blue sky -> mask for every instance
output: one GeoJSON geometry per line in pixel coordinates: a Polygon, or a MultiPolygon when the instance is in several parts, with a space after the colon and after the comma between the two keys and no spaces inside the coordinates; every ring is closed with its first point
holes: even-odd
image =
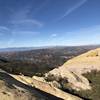
{"type": "Polygon", "coordinates": [[[2,48],[9,47],[17,47],[46,46],[66,45],[81,45],[96,44],[100,44],[100,0],[0,0],[0,47],[2,48]]]}

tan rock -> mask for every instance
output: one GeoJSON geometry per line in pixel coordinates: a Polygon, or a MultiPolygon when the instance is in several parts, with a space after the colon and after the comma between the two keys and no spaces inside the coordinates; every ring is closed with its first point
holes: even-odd
{"type": "Polygon", "coordinates": [[[84,73],[91,72],[92,70],[96,70],[100,71],[100,48],[94,50],[92,50],[88,52],[78,56],[70,60],[69,60],[60,67],[58,68],[56,68],[45,75],[45,77],[49,78],[47,77],[51,76],[55,77],[56,82],[58,78],[67,79],[69,83],[73,84],[72,88],[77,90],[84,89],[82,90],[91,89],[90,84],[89,86],[89,81],[83,76],[81,75],[84,73]]]}

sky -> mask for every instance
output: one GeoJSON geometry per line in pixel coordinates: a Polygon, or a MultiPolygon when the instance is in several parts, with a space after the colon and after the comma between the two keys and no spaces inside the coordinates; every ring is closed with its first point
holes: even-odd
{"type": "Polygon", "coordinates": [[[100,44],[100,0],[0,0],[0,48],[15,47],[28,47],[47,46],[70,46],[81,45],[96,44],[100,44]]]}

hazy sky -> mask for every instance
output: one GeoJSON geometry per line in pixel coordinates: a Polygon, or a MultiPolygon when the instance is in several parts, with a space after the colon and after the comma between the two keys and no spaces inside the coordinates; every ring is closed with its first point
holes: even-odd
{"type": "Polygon", "coordinates": [[[0,47],[12,47],[39,46],[43,46],[62,45],[76,45],[95,44],[99,44],[100,42],[100,0],[0,0],[0,47]]]}

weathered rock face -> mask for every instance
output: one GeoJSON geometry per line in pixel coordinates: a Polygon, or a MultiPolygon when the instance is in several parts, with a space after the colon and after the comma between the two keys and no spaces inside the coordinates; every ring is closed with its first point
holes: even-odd
{"type": "Polygon", "coordinates": [[[74,72],[68,71],[70,70],[64,69],[62,71],[62,67],[61,69],[59,68],[57,69],[55,69],[46,74],[46,76],[45,76],[48,81],[49,78],[49,81],[53,82],[54,80],[58,82],[58,83],[62,85],[61,88],[64,87],[65,89],[64,85],[70,84],[70,87],[73,89],[77,90],[81,90],[82,88],[82,90],[91,89],[90,84],[89,86],[89,81],[84,77],[80,74],[74,72]]]}
{"type": "Polygon", "coordinates": [[[55,87],[51,84],[47,83],[44,78],[39,78],[35,76],[31,78],[32,77],[28,77],[23,75],[16,75],[10,74],[2,70],[0,72],[0,100],[82,100],[81,98],[73,95],[69,93],[67,93],[55,87]]]}
{"type": "Polygon", "coordinates": [[[2,88],[0,88],[0,100],[35,100],[38,98],[34,96],[32,96],[32,94],[25,90],[23,90],[17,89],[13,87],[13,89],[12,89],[5,85],[5,83],[3,83],[3,85],[1,81],[0,80],[0,85],[1,83],[2,84],[2,88]]]}
{"type": "Polygon", "coordinates": [[[82,88],[82,90],[91,89],[90,84],[89,86],[89,81],[83,76],[81,75],[84,73],[91,72],[93,70],[100,70],[100,48],[98,49],[92,50],[86,53],[76,57],[68,61],[60,67],[55,69],[51,71],[45,75],[46,79],[50,79],[48,80],[51,81],[56,80],[59,84],[59,81],[60,79],[65,80],[69,81],[64,84],[66,84],[70,83],[70,85],[73,89],[77,90],[81,90],[82,88]]]}
{"type": "Polygon", "coordinates": [[[42,91],[52,95],[62,100],[82,100],[82,99],[69,93],[67,93],[55,87],[51,84],[45,81],[38,77],[34,77],[32,78],[24,76],[19,76],[13,75],[11,76],[25,84],[29,85],[38,89],[42,91]]]}
{"type": "Polygon", "coordinates": [[[4,73],[0,73],[0,100],[46,100],[46,98],[45,97],[41,95],[33,89],[31,89],[27,86],[22,83],[21,82],[14,79],[8,75],[4,73]]]}

